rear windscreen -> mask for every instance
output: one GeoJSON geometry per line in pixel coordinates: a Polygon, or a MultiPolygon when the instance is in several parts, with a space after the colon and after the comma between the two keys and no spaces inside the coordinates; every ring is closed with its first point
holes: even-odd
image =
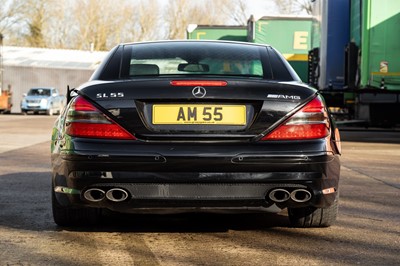
{"type": "Polygon", "coordinates": [[[283,81],[291,81],[300,80],[295,72],[282,56],[276,50],[269,46],[229,42],[214,42],[174,41],[169,42],[158,42],[127,44],[116,47],[110,54],[108,60],[104,61],[102,66],[92,77],[92,79],[114,80],[117,79],[132,79],[145,77],[178,76],[216,76],[261,79],[283,81]]]}
{"type": "Polygon", "coordinates": [[[227,75],[264,78],[265,72],[262,61],[262,53],[266,52],[264,47],[217,43],[193,43],[189,42],[179,43],[174,43],[169,43],[135,44],[137,45],[125,46],[124,50],[123,71],[124,72],[122,76],[126,77],[164,75],[227,75]]]}

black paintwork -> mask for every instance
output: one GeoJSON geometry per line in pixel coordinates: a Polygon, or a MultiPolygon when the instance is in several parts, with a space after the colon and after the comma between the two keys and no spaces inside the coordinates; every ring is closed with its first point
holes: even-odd
{"type": "MultiPolygon", "coordinates": [[[[95,73],[90,81],[77,89],[78,93],[94,104],[97,108],[134,135],[138,139],[133,141],[74,138],[64,134],[66,111],[59,117],[53,130],[52,149],[53,187],[60,186],[80,190],[81,194],[56,193],[57,200],[63,207],[68,205],[99,207],[129,212],[141,207],[242,207],[257,206],[267,207],[273,204],[265,197],[270,190],[277,187],[288,187],[293,190],[296,186],[304,187],[312,191],[313,197],[309,203],[296,203],[290,200],[283,204],[278,204],[280,208],[309,206],[326,207],[332,204],[338,193],[322,195],[321,190],[332,187],[338,189],[340,166],[338,141],[335,135],[335,124],[331,124],[332,133],[324,139],[301,141],[260,141],[260,138],[275,128],[317,95],[317,91],[299,82],[294,75],[292,80],[283,81],[223,76],[214,77],[204,76],[175,76],[141,77],[130,79],[119,78],[110,80],[118,74],[118,64],[123,58],[124,45],[112,49],[109,56],[95,73]],[[247,106],[247,116],[249,123],[245,126],[225,126],[193,125],[163,126],[151,125],[151,106],[156,103],[194,103],[243,104],[247,106]],[[265,191],[261,198],[259,194],[252,198],[228,197],[221,192],[220,196],[210,199],[204,199],[199,196],[185,199],[171,198],[166,194],[157,194],[157,184],[163,187],[169,184],[195,184],[188,189],[204,189],[203,184],[208,184],[224,189],[241,184],[251,192],[255,183],[265,191]],[[106,200],[96,203],[90,203],[82,197],[82,192],[91,187],[124,188],[129,192],[129,200],[122,203],[113,203],[106,200]],[[203,99],[196,99],[192,94],[193,86],[173,86],[169,83],[173,80],[223,80],[227,82],[226,87],[206,87],[207,93],[203,99]],[[155,184],[155,188],[149,189],[151,195],[148,199],[138,192],[143,184],[155,184]],[[281,98],[268,98],[270,94],[274,95],[297,96],[287,99],[281,98]],[[124,97],[109,97],[120,93],[124,97]],[[105,178],[107,172],[114,178],[105,178]],[[135,199],[135,193],[143,196],[135,199]]],[[[286,64],[289,74],[293,71],[286,64]]],[[[183,189],[177,185],[176,190],[183,189]]]]}

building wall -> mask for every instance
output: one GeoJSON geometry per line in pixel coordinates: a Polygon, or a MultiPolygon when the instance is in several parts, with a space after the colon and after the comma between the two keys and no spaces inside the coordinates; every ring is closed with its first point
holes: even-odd
{"type": "Polygon", "coordinates": [[[35,87],[54,87],[58,89],[62,95],[66,95],[68,85],[72,88],[78,87],[81,84],[88,81],[94,70],[67,69],[47,68],[16,66],[10,66],[4,65],[4,78],[3,83],[4,89],[7,89],[10,84],[11,86],[13,106],[11,112],[14,113],[21,113],[20,104],[24,93],[27,93],[30,88],[35,87]]]}

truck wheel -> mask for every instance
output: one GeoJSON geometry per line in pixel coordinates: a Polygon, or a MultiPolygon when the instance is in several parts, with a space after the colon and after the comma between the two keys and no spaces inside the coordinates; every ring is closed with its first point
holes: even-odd
{"type": "Polygon", "coordinates": [[[326,208],[305,207],[303,208],[288,208],[288,213],[290,222],[293,227],[309,228],[310,227],[328,227],[332,225],[336,220],[337,215],[338,211],[338,200],[336,200],[330,207],[326,208]]]}
{"type": "Polygon", "coordinates": [[[101,209],[91,208],[78,208],[64,207],[59,204],[56,199],[54,190],[53,188],[52,195],[52,206],[53,218],[56,224],[60,226],[84,226],[97,224],[99,222],[101,215],[101,209]]]}

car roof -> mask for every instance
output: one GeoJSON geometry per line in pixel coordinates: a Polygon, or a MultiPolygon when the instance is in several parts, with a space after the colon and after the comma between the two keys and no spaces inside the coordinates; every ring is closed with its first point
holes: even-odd
{"type": "Polygon", "coordinates": [[[149,43],[147,44],[158,43],[163,43],[168,44],[168,43],[172,44],[177,43],[216,43],[235,44],[251,46],[270,47],[272,46],[268,44],[253,43],[237,41],[219,40],[158,40],[156,41],[150,41],[132,42],[122,43],[119,45],[129,45],[144,44],[149,43]]]}

